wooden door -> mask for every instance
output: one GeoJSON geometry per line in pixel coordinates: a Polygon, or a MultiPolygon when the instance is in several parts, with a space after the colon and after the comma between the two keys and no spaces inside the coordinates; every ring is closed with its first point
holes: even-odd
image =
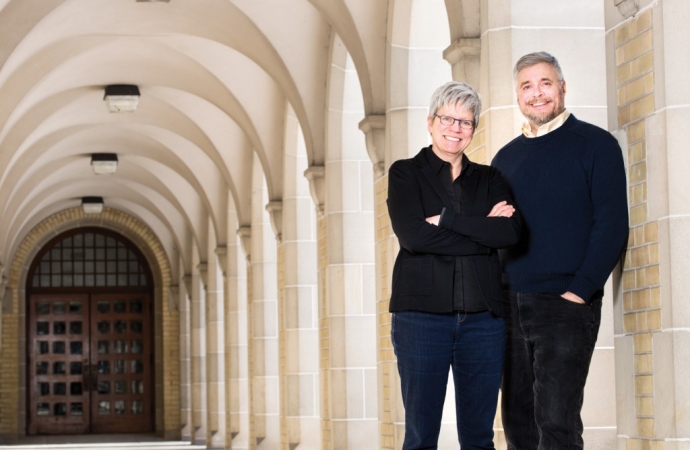
{"type": "Polygon", "coordinates": [[[149,327],[150,311],[148,296],[140,294],[102,294],[92,296],[91,305],[91,371],[93,383],[91,393],[91,401],[92,433],[113,433],[124,432],[133,433],[151,431],[153,423],[152,380],[152,366],[153,362],[149,327]]]}
{"type": "Polygon", "coordinates": [[[76,434],[85,433],[89,431],[90,390],[90,380],[86,368],[89,364],[89,308],[88,295],[35,295],[30,297],[28,370],[29,414],[28,434],[76,434]]]}
{"type": "Polygon", "coordinates": [[[29,407],[28,434],[70,434],[127,432],[132,433],[153,431],[153,356],[151,337],[151,297],[146,293],[100,294],[38,294],[30,296],[29,323],[28,387],[29,407]]]}

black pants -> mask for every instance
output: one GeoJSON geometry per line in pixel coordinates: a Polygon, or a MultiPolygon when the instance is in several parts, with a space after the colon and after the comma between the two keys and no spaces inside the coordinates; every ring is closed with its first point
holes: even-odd
{"type": "Polygon", "coordinates": [[[599,328],[601,315],[601,298],[594,299],[590,304],[583,305],[568,301],[556,293],[525,293],[507,292],[507,342],[502,389],[502,419],[509,450],[566,450],[583,448],[581,411],[585,384],[599,328]]]}

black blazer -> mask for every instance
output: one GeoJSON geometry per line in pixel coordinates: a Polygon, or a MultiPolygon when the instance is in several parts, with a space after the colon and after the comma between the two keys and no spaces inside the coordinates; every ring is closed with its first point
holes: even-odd
{"type": "Polygon", "coordinates": [[[425,151],[433,151],[428,147],[420,151],[414,158],[395,161],[389,169],[388,208],[393,230],[398,238],[400,247],[393,270],[392,291],[389,308],[390,312],[412,310],[439,313],[453,312],[453,280],[457,256],[470,256],[474,266],[482,296],[489,310],[495,315],[503,317],[504,313],[501,280],[501,268],[496,249],[509,246],[517,242],[520,234],[521,220],[518,212],[511,217],[486,217],[496,203],[505,200],[512,204],[512,199],[508,185],[496,168],[466,161],[463,185],[471,206],[469,215],[455,215],[450,198],[429,164],[425,151]],[[431,225],[424,219],[438,214],[442,215],[439,226],[431,225]]]}

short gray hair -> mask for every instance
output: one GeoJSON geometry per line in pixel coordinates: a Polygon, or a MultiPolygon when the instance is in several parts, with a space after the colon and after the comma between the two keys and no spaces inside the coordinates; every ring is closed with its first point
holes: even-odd
{"type": "Polygon", "coordinates": [[[517,80],[518,73],[522,70],[540,63],[544,63],[548,64],[554,68],[557,74],[559,81],[564,81],[564,79],[562,71],[558,61],[554,56],[544,51],[528,53],[520,58],[515,65],[513,72],[514,80],[517,80]]]}
{"type": "Polygon", "coordinates": [[[429,117],[433,117],[440,108],[445,105],[453,105],[462,104],[462,109],[472,111],[474,118],[475,127],[477,126],[482,106],[479,94],[469,85],[463,82],[454,81],[450,81],[436,89],[431,98],[429,110],[429,117]]]}

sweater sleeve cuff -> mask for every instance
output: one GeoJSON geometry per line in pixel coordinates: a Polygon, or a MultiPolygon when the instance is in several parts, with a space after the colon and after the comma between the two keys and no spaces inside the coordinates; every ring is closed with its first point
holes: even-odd
{"type": "Polygon", "coordinates": [[[568,291],[573,293],[577,295],[581,298],[587,303],[589,303],[593,294],[601,288],[593,284],[584,278],[580,276],[576,276],[568,288],[568,291]]]}
{"type": "Polygon", "coordinates": [[[451,230],[455,215],[453,211],[448,209],[444,207],[440,215],[439,222],[438,226],[446,229],[451,230]]]}

